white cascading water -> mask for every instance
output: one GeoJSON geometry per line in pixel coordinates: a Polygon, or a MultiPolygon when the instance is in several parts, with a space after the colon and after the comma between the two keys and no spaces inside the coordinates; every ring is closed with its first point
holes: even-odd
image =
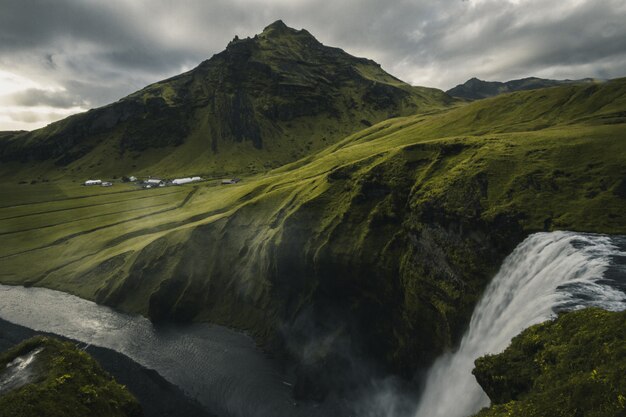
{"type": "Polygon", "coordinates": [[[415,417],[466,417],[489,405],[489,400],[471,373],[475,359],[489,353],[499,353],[507,347],[513,337],[529,326],[548,320],[555,315],[555,311],[575,309],[592,306],[617,311],[626,309],[626,295],[604,279],[604,274],[610,264],[612,257],[626,255],[606,236],[565,232],[532,234],[506,258],[500,270],[488,287],[474,311],[469,328],[462,340],[458,351],[440,357],[429,371],[424,391],[415,417]]]}

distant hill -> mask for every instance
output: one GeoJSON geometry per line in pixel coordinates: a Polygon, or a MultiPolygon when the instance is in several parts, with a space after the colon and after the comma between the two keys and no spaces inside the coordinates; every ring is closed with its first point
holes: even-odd
{"type": "Polygon", "coordinates": [[[507,93],[518,91],[539,89],[544,88],[567,84],[580,84],[597,82],[593,78],[588,78],[577,80],[553,80],[531,77],[527,78],[504,82],[484,81],[474,77],[463,84],[460,84],[446,92],[448,94],[454,97],[472,100],[481,99],[507,93]]]}
{"type": "Polygon", "coordinates": [[[305,30],[294,30],[278,20],[253,38],[233,39],[225,50],[186,73],[151,85],[112,104],[67,118],[36,131],[0,133],[0,158],[2,162],[48,162],[48,168],[54,168],[66,174],[106,175],[184,173],[254,172],[290,162],[333,143],[348,134],[388,118],[411,114],[427,109],[442,107],[453,100],[440,90],[410,86],[388,74],[376,63],[367,59],[353,57],[340,49],[324,46],[305,30]]]}

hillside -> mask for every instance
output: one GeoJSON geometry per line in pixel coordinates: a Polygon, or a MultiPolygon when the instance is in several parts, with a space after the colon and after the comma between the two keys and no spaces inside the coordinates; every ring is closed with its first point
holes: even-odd
{"type": "Polygon", "coordinates": [[[118,384],[106,373],[94,359],[71,343],[63,342],[53,338],[39,336],[27,340],[0,355],[0,410],[3,417],[82,417],[86,416],[101,417],[139,417],[143,415],[140,405],[124,386],[118,384]]]}
{"type": "Polygon", "coordinates": [[[543,79],[535,77],[526,78],[504,82],[485,81],[475,78],[473,78],[445,92],[453,97],[470,100],[476,100],[496,96],[496,95],[518,91],[532,90],[570,84],[588,84],[596,81],[589,78],[578,80],[559,80],[543,79]]]}
{"type": "Polygon", "coordinates": [[[35,164],[28,174],[31,178],[57,178],[62,176],[185,175],[192,174],[217,175],[225,173],[255,173],[293,161],[331,144],[344,136],[388,118],[444,107],[453,100],[439,90],[410,86],[386,73],[373,61],[354,57],[339,49],[324,46],[305,30],[293,30],[278,20],[253,38],[234,39],[226,49],[187,73],[153,84],[110,105],[73,116],[32,132],[8,132],[0,137],[0,162],[8,168],[2,171],[5,176],[17,171],[26,172],[26,167],[35,164]]]}
{"type": "Polygon", "coordinates": [[[626,173],[623,156],[626,152],[626,78],[599,84],[562,86],[495,97],[437,112],[387,120],[349,136],[316,153],[262,175],[249,176],[237,185],[221,186],[216,182],[145,190],[121,183],[107,189],[82,187],[70,177],[48,183],[3,185],[0,213],[0,279],[2,283],[36,285],[59,289],[125,310],[160,319],[207,321],[249,330],[266,348],[286,353],[299,365],[296,393],[322,396],[327,389],[350,384],[360,362],[373,361],[409,377],[458,340],[479,295],[505,256],[530,232],[563,229],[604,233],[626,233],[626,173]]]}
{"type": "Polygon", "coordinates": [[[478,413],[476,417],[567,417],[577,415],[593,417],[623,416],[626,408],[626,312],[609,312],[597,309],[589,309],[561,315],[558,319],[529,328],[514,339],[509,347],[501,354],[482,357],[476,361],[475,376],[494,404],[478,413]]]}

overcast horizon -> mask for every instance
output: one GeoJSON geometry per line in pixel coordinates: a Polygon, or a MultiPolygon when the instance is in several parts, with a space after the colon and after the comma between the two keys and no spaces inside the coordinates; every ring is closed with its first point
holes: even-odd
{"type": "Polygon", "coordinates": [[[0,130],[31,130],[76,113],[113,102],[149,84],[191,69],[222,50],[235,35],[242,37],[253,36],[275,20],[281,19],[290,27],[306,29],[325,45],[339,47],[351,54],[376,60],[389,73],[409,83],[447,90],[473,77],[491,81],[504,81],[532,76],[557,79],[576,79],[588,77],[607,79],[626,76],[626,5],[623,0],[565,0],[557,3],[549,0],[457,0],[393,1],[393,6],[372,0],[348,0],[341,2],[302,0],[216,0],[209,2],[198,0],[113,0],[106,2],[91,0],[0,0],[0,130]]]}

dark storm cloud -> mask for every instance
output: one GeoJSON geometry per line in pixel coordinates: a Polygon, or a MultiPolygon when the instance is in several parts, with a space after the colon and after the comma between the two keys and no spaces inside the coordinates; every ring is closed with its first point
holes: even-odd
{"type": "Polygon", "coordinates": [[[324,1],[320,0],[112,0],[108,1],[86,0],[0,0],[0,70],[18,74],[35,82],[38,87],[21,93],[21,104],[56,105],[79,103],[97,106],[116,100],[148,84],[191,68],[222,49],[234,35],[251,36],[279,17],[292,27],[306,28],[325,44],[341,47],[351,53],[376,59],[388,71],[412,83],[447,89],[474,76],[486,79],[503,80],[532,75],[560,78],[603,77],[608,78],[626,75],[626,3],[622,0],[401,0],[385,2],[377,0],[324,1]],[[65,95],[48,96],[41,90],[63,90],[65,95]]]}

